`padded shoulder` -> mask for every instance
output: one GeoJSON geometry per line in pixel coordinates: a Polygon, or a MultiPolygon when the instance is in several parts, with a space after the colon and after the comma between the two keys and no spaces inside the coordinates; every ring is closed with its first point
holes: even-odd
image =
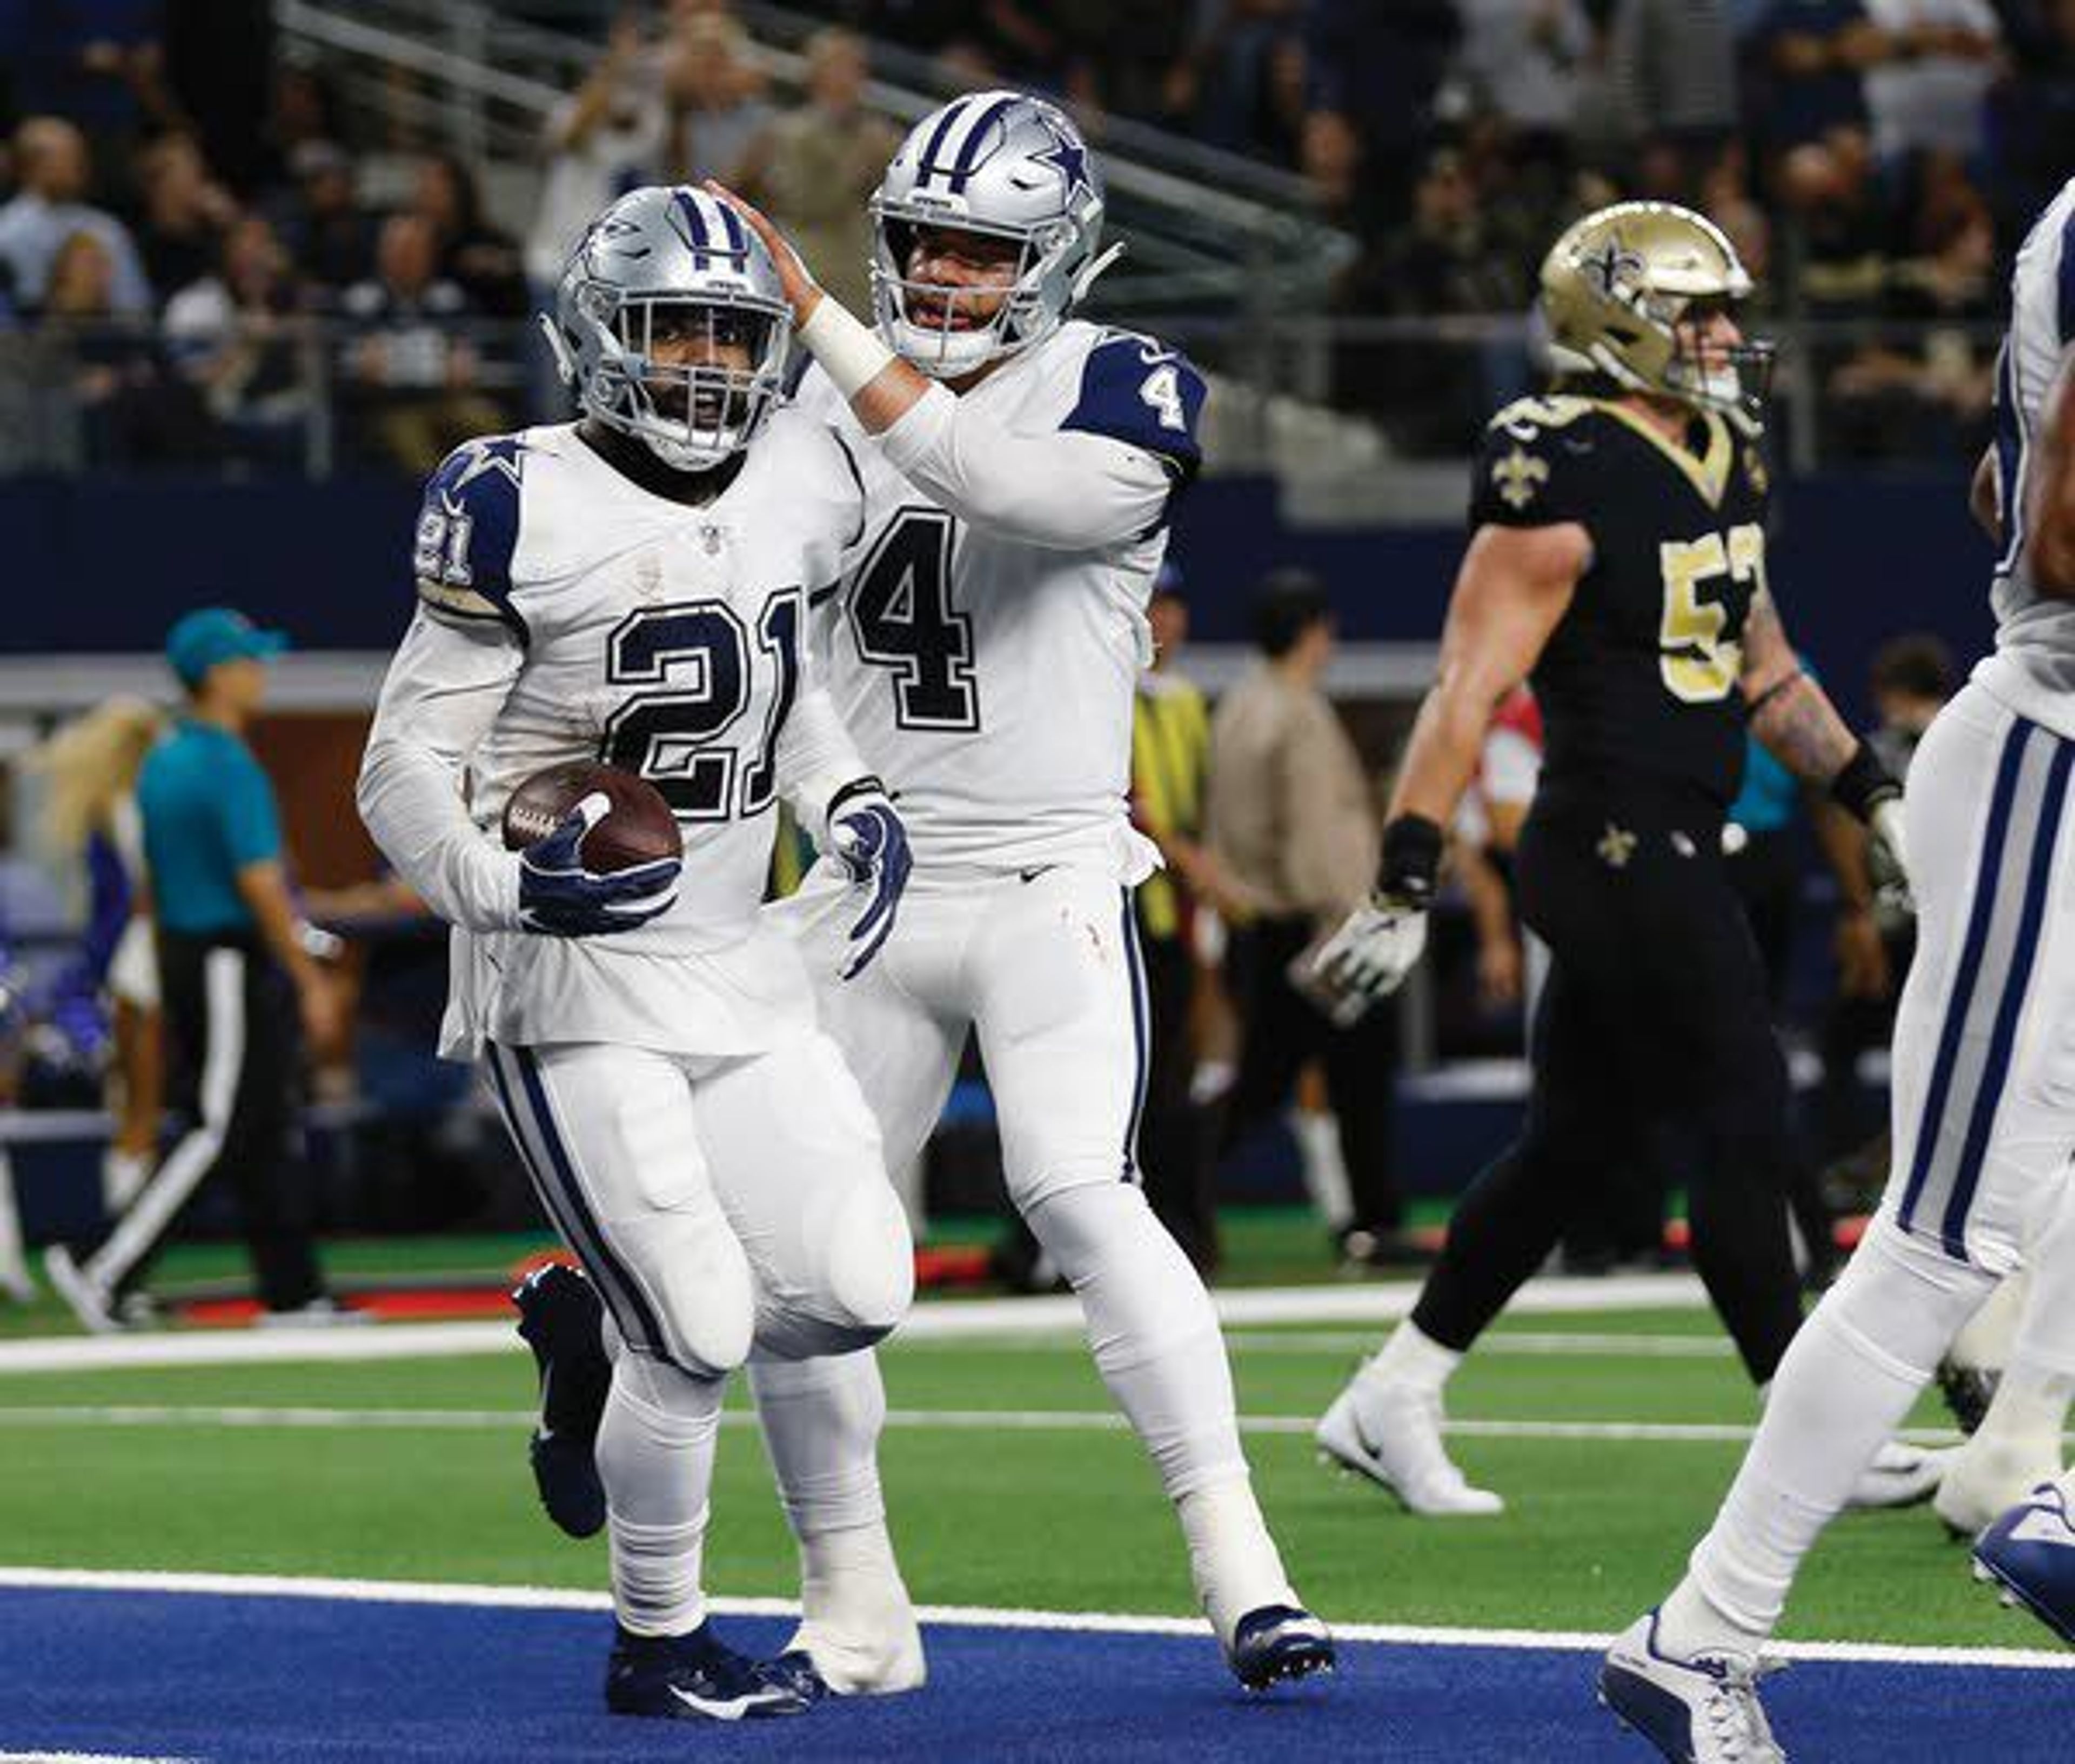
{"type": "Polygon", "coordinates": [[[528,449],[520,436],[504,435],[476,438],[463,444],[445,458],[425,484],[415,533],[413,572],[419,598],[436,616],[458,621],[499,621],[525,636],[524,621],[513,604],[512,561],[519,533],[522,482],[528,449]]]}
{"type": "Polygon", "coordinates": [[[1170,462],[1184,476],[1193,475],[1201,463],[1199,428],[1207,389],[1200,372],[1182,353],[1137,333],[1112,331],[1103,333],[1083,361],[1076,402],[1061,424],[1062,429],[1103,435],[1145,449],[1170,462]]]}

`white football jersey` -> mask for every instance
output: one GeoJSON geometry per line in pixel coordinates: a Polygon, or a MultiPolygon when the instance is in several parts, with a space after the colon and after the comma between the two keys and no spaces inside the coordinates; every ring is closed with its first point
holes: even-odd
{"type": "MultiPolygon", "coordinates": [[[[783,409],[775,413],[725,490],[707,505],[690,507],[651,493],[609,465],[565,424],[469,442],[447,458],[426,486],[413,561],[421,608],[390,671],[363,774],[362,813],[400,873],[455,923],[453,991],[442,1050],[471,1056],[486,1034],[512,1045],[600,1040],[688,1053],[741,1053],[768,1044],[776,1025],[812,1010],[796,954],[759,919],[781,797],[810,777],[855,777],[864,768],[811,680],[805,626],[810,597],[836,578],[864,513],[855,469],[826,425],[783,409]],[[368,785],[399,753],[458,750],[460,795],[477,840],[495,839],[505,802],[524,778],[558,761],[600,759],[648,778],[674,810],[685,848],[676,905],[650,924],[603,938],[571,939],[483,926],[495,913],[441,891],[452,860],[422,793],[404,801],[368,785]]],[[[449,847],[455,780],[447,777],[449,847]]]]}
{"type": "Polygon", "coordinates": [[[2075,180],[2071,180],[2036,221],[2018,255],[2013,275],[2011,321],[1997,366],[1994,454],[2007,542],[1995,570],[1992,600],[1998,622],[1996,652],[1978,667],[1975,677],[2019,714],[2065,736],[2075,737],[2075,602],[2040,595],[2030,580],[2024,514],[2033,439],[2066,348],[2075,342],[2075,180]]]}
{"type": "Polygon", "coordinates": [[[1158,861],[1128,820],[1134,681],[1151,656],[1145,610],[1166,546],[1166,503],[1196,468],[1203,382],[1183,357],[1145,337],[1074,321],[954,400],[940,387],[875,443],[818,368],[801,384],[796,407],[837,428],[862,470],[868,511],[865,538],[835,593],[814,602],[814,646],[832,701],[868,763],[895,794],[918,867],[972,866],[997,871],[1077,859],[1114,868],[1120,880],[1139,880],[1158,861]]]}

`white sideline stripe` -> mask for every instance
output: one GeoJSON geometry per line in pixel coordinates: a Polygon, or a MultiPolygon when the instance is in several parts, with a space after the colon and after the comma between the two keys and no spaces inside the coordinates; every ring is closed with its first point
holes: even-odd
{"type": "MultiPolygon", "coordinates": [[[[158,1405],[0,1406],[0,1427],[183,1427],[295,1430],[357,1428],[432,1431],[498,1430],[530,1427],[536,1413],[529,1410],[369,1409],[158,1405]]],[[[1443,1420],[1444,1434],[1469,1439],[1725,1444],[1748,1443],[1755,1431],[1750,1424],[1459,1418],[1443,1420]]],[[[919,1431],[1127,1431],[1125,1418],[1113,1411],[891,1409],[885,1418],[888,1427],[919,1431]]],[[[1242,1415],[1241,1432],[1264,1435],[1308,1435],[1316,1424],[1314,1416],[1242,1415]]],[[[1897,1437],[1927,1446],[1957,1444],[1960,1435],[1949,1428],[1903,1429],[1897,1437]]],[[[720,1418],[724,1426],[748,1427],[756,1422],[752,1410],[729,1409],[720,1418]]]]}
{"type": "MultiPolygon", "coordinates": [[[[1480,1337],[1475,1350],[1478,1356],[1586,1356],[1618,1358],[1719,1360],[1735,1357],[1734,1344],[1720,1336],[1543,1332],[1494,1330],[1480,1337]]],[[[1224,1335],[1228,1349],[1240,1352],[1272,1354],[1373,1351],[1381,1342],[1375,1331],[1287,1330],[1269,1334],[1233,1330],[1224,1335]]]]}
{"type": "MultiPolygon", "coordinates": [[[[0,1588],[310,1598],[349,1602],[599,1612],[612,1609],[608,1593],[576,1589],[202,1572],[0,1567],[0,1588]]],[[[1786,1642],[1767,1649],[1791,1659],[2052,1671],[2075,1671],[2075,1652],[1935,1646],[1786,1642]]],[[[925,1605],[917,1613],[924,1624],[1004,1629],[1203,1636],[1203,1620],[1168,1616],[925,1605]]],[[[1334,1633],[1341,1640],[1410,1646],[1592,1652],[1603,1651],[1614,1638],[1609,1634],[1583,1632],[1472,1629],[1394,1624],[1332,1624],[1334,1633]]],[[[714,1596],[708,1604],[723,1616],[797,1616],[797,1601],[778,1598],[714,1596]]]]}
{"type": "MultiPolygon", "coordinates": [[[[474,1356],[520,1351],[521,1345],[509,1323],[497,1321],[404,1324],[333,1331],[209,1331],[97,1338],[37,1338],[0,1343],[0,1373],[193,1365],[354,1361],[474,1356]]],[[[1419,1289],[1414,1282],[1377,1285],[1231,1290],[1212,1294],[1220,1320],[1228,1327],[1336,1323],[1369,1324],[1396,1321],[1409,1313],[1419,1289]]],[[[1084,1327],[1078,1301],[1069,1294],[1048,1297],[928,1302],[918,1306],[901,1326],[896,1342],[1058,1334],[1078,1337],[1084,1327]]],[[[1538,1278],[1526,1283],[1508,1306],[1512,1315],[1555,1315],[1642,1308],[1700,1309],[1707,1301],[1696,1277],[1673,1273],[1586,1279],[1538,1278]]]]}
{"type": "Polygon", "coordinates": [[[126,1754],[89,1754],[73,1751],[0,1752],[0,1764],[197,1764],[197,1761],[167,1757],[140,1757],[126,1754]]]}

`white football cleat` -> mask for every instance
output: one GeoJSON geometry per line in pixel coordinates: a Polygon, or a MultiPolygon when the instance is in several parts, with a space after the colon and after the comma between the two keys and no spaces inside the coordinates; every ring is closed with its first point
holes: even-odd
{"type": "Polygon", "coordinates": [[[1324,1457],[1378,1484],[1394,1494],[1410,1513],[1424,1517],[1490,1516],[1504,1513],[1506,1505],[1497,1494],[1472,1486],[1448,1455],[1441,1437],[1442,1407],[1439,1394],[1394,1381],[1369,1381],[1359,1373],[1330,1406],[1315,1431],[1315,1440],[1324,1457]]]}
{"type": "Polygon", "coordinates": [[[1640,1618],[1616,1639],[1603,1662],[1598,1682],[1599,1700],[1619,1721],[1651,1742],[1671,1764],[1787,1764],[1787,1756],[1771,1732],[1757,1689],[1760,1678],[1778,1667],[1750,1656],[1725,1653],[1675,1660],[1658,1650],[1656,1612],[1640,1618]]]}
{"type": "Polygon", "coordinates": [[[1845,1502],[1847,1509],[1866,1510],[1903,1508],[1917,1505],[1932,1497],[1938,1490],[1956,1448],[1929,1450],[1891,1439],[1883,1443],[1859,1476],[1845,1502]]]}
{"type": "Polygon", "coordinates": [[[2007,1509],[2022,1501],[2039,1485],[2055,1481],[2062,1472],[2060,1442],[2049,1434],[2015,1439],[1978,1432],[1954,1451],[1934,1501],[1934,1512],[1954,1537],[1973,1540],[2007,1509]]]}
{"type": "Polygon", "coordinates": [[[89,1334],[106,1335],[120,1333],[125,1326],[117,1311],[114,1295],[87,1273],[66,1247],[61,1244],[48,1248],[43,1257],[44,1273],[52,1288],[89,1334]]]}

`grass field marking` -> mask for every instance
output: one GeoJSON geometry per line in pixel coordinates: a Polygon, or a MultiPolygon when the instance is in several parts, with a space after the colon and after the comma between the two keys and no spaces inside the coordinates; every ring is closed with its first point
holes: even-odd
{"type": "MultiPolygon", "coordinates": [[[[409,1357],[454,1357],[520,1351],[522,1346],[509,1323],[500,1322],[401,1323],[341,1331],[203,1330],[134,1335],[36,1337],[0,1342],[0,1372],[73,1371],[214,1364],[382,1360],[409,1357]]],[[[1382,1323],[1407,1315],[1419,1290],[1410,1282],[1369,1285],[1228,1290],[1213,1294],[1220,1321],[1228,1327],[1316,1323],[1382,1323]]],[[[896,1340],[920,1341],[1049,1334],[1079,1338],[1084,1327],[1078,1301],[1070,1295],[1050,1297],[932,1301],[918,1305],[901,1327],[896,1340]]],[[[1613,1310],[1704,1308],[1706,1297],[1696,1277],[1683,1273],[1584,1279],[1539,1278],[1527,1282],[1509,1306],[1514,1315],[1565,1315],[1613,1310]]]]}
{"type": "MultiPolygon", "coordinates": [[[[590,1612],[610,1611],[610,1596],[602,1592],[529,1587],[238,1574],[0,1567],[0,1588],[288,1597],[342,1601],[590,1612]]],[[[2023,1649],[1788,1642],[1767,1648],[1789,1659],[2015,1670],[2075,1671],[2075,1652],[2023,1649]]],[[[1203,1636],[1203,1620],[1164,1615],[1066,1612],[961,1606],[922,1606],[916,1613],[925,1625],[1025,1630],[1203,1636]]],[[[1416,1646],[1578,1652],[1603,1652],[1613,1638],[1604,1634],[1381,1624],[1335,1624],[1334,1634],[1343,1641],[1416,1646]]],[[[714,1596],[708,1604],[722,1616],[784,1617],[797,1616],[798,1603],[781,1598],[714,1596]]]]}
{"type": "MultiPolygon", "coordinates": [[[[534,1410],[151,1405],[0,1405],[0,1427],[182,1427],[294,1430],[354,1428],[458,1431],[524,1427],[534,1419],[534,1410]]],[[[1445,1434],[1469,1439],[1663,1443],[1743,1444],[1752,1439],[1755,1427],[1748,1424],[1464,1418],[1444,1420],[1445,1434]]],[[[886,1426],[901,1430],[1009,1431],[1125,1431],[1129,1422],[1116,1411],[894,1408],[887,1411],[886,1426]]],[[[1316,1418],[1282,1415],[1241,1415],[1241,1432],[1262,1435],[1310,1435],[1316,1418]]],[[[1897,1437],[1925,1446],[1953,1445],[1961,1436],[1949,1428],[1903,1429],[1897,1437]]],[[[752,1410],[724,1410],[722,1424],[744,1427],[756,1423],[752,1410]]]]}

